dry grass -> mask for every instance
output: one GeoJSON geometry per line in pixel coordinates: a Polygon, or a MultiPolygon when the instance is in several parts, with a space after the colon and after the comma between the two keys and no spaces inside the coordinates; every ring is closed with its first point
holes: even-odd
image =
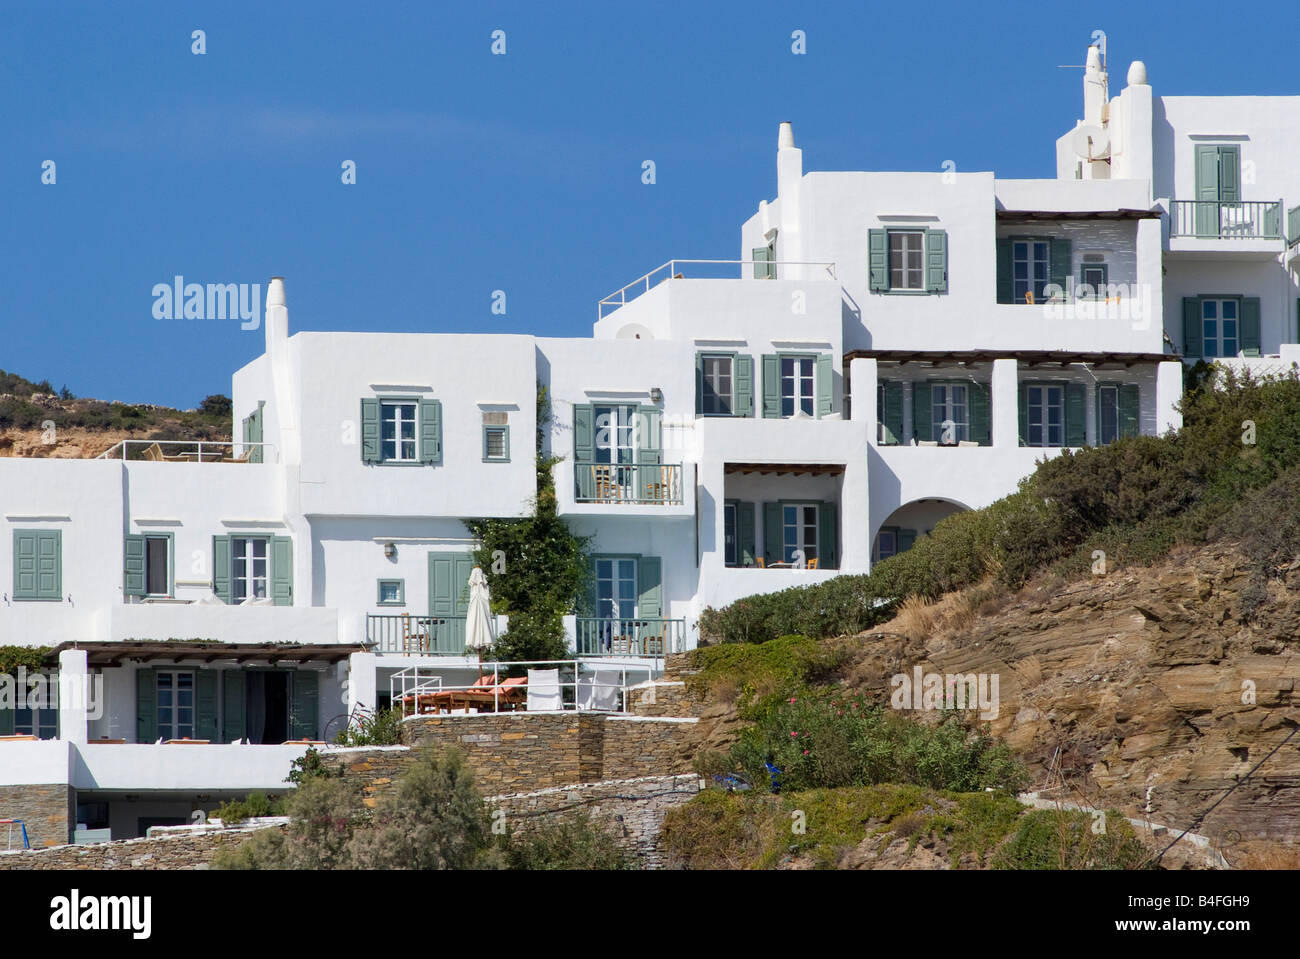
{"type": "Polygon", "coordinates": [[[1295,871],[1300,869],[1300,845],[1284,843],[1265,845],[1253,845],[1238,856],[1234,857],[1231,850],[1225,850],[1225,854],[1234,867],[1240,869],[1279,870],[1295,871]]]}

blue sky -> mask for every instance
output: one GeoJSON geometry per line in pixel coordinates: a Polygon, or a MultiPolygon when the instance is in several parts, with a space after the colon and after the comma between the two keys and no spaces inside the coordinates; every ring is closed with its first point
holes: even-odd
{"type": "Polygon", "coordinates": [[[262,352],[262,333],[241,330],[237,320],[154,320],[152,288],[178,275],[200,283],[261,283],[285,275],[292,329],[589,334],[597,299],[671,258],[735,258],[740,223],[774,192],[777,122],[792,120],[806,169],[938,170],[944,161],[1009,177],[1051,176],[1053,139],[1072,125],[1081,105],[1081,65],[1093,29],[1105,29],[1114,89],[1135,57],[1146,61],[1156,94],[1293,94],[1294,23],[1284,28],[1277,7],[1239,4],[1226,19],[1207,3],[1092,3],[1084,11],[1050,3],[884,2],[840,4],[734,3],[0,3],[0,110],[7,148],[0,153],[3,320],[0,368],[100,398],[191,407],[210,392],[229,392],[231,372],[262,352]],[[494,29],[506,31],[507,55],[489,53],[494,29]],[[794,29],[807,31],[807,54],[790,52],[794,29]],[[492,291],[506,291],[507,315],[491,313],[492,291]],[[357,164],[357,184],[339,182],[345,159],[357,164]],[[190,53],[194,29],[206,31],[206,54],[190,53]],[[57,163],[55,185],[40,183],[44,160],[57,163]],[[655,161],[657,183],[641,184],[641,164],[655,161]]]}

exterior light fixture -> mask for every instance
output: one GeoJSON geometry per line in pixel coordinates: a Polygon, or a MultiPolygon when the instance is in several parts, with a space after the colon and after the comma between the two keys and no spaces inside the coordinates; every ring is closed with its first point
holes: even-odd
{"type": "Polygon", "coordinates": [[[395,544],[392,542],[387,542],[384,547],[384,554],[387,559],[392,560],[396,557],[397,550],[395,544]]]}
{"type": "Polygon", "coordinates": [[[649,394],[652,402],[657,404],[663,401],[663,394],[661,389],[657,387],[652,387],[649,394]]]}

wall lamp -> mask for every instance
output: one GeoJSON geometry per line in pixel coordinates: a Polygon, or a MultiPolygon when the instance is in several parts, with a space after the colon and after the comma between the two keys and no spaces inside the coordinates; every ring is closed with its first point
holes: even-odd
{"type": "Polygon", "coordinates": [[[649,395],[653,403],[657,404],[662,402],[663,398],[663,394],[661,389],[657,387],[654,387],[650,389],[649,395]]]}
{"type": "Polygon", "coordinates": [[[384,545],[384,554],[387,559],[392,560],[396,557],[397,551],[395,543],[389,542],[384,545]]]}

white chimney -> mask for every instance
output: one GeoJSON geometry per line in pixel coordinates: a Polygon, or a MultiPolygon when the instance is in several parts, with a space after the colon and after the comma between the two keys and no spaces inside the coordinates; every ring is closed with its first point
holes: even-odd
{"type": "Polygon", "coordinates": [[[1101,59],[1100,48],[1092,44],[1088,49],[1085,68],[1084,83],[1084,123],[1101,125],[1106,120],[1105,109],[1108,98],[1108,77],[1101,59]]]}
{"type": "MultiPolygon", "coordinates": [[[[799,262],[804,259],[799,225],[800,219],[800,193],[802,177],[802,151],[795,146],[792,123],[783,121],[779,126],[777,164],[777,198],[779,202],[778,223],[778,260],[790,263],[799,262]]],[[[778,276],[787,279],[799,279],[800,267],[788,269],[778,268],[778,276]]]]}
{"type": "Polygon", "coordinates": [[[266,353],[275,354],[288,339],[288,317],[283,277],[272,277],[267,291],[265,313],[265,331],[266,353]]]}

